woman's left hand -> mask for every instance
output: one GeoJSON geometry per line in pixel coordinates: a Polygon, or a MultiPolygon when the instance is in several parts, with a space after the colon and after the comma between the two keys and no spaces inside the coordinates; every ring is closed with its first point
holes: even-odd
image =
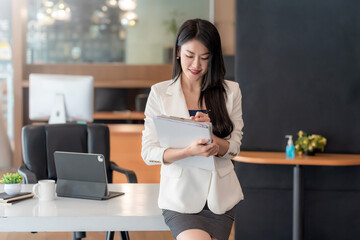
{"type": "MultiPolygon", "coordinates": [[[[226,140],[218,137],[213,134],[212,139],[212,144],[214,144],[214,147],[209,151],[209,155],[216,155],[221,156],[225,155],[228,150],[229,146],[230,143],[226,140]]],[[[200,122],[211,122],[211,120],[207,114],[199,111],[200,112],[197,112],[195,116],[191,116],[191,119],[200,122]]]]}
{"type": "Polygon", "coordinates": [[[208,115],[208,114],[198,111],[195,116],[191,116],[191,119],[199,122],[209,122],[211,121],[208,115]]]}

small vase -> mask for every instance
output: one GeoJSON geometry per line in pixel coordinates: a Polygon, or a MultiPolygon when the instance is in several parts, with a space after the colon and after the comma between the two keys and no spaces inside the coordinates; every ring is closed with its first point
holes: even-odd
{"type": "Polygon", "coordinates": [[[21,183],[17,183],[15,184],[6,184],[4,185],[4,189],[5,193],[7,193],[9,195],[14,195],[20,193],[21,189],[21,183]]]}

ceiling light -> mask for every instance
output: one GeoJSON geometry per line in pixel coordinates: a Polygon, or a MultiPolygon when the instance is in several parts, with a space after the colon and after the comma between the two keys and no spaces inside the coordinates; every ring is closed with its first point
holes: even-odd
{"type": "Polygon", "coordinates": [[[136,0],[119,0],[119,3],[118,4],[120,9],[124,11],[132,11],[136,8],[137,4],[136,5],[136,0]]]}
{"type": "Polygon", "coordinates": [[[69,6],[68,5],[68,4],[61,0],[59,3],[55,4],[54,8],[53,6],[53,11],[51,15],[54,19],[62,21],[69,21],[71,18],[71,11],[69,6]]]}
{"type": "Polygon", "coordinates": [[[47,0],[43,0],[43,6],[48,7],[53,7],[54,6],[54,2],[47,0]]]}
{"type": "Polygon", "coordinates": [[[138,21],[138,17],[136,13],[132,12],[126,12],[126,13],[121,15],[120,23],[125,26],[132,26],[136,25],[137,21],[138,21]]]}
{"type": "Polygon", "coordinates": [[[55,19],[51,17],[52,11],[52,9],[48,7],[44,7],[39,10],[38,11],[36,16],[38,21],[41,25],[47,25],[45,26],[52,25],[55,21],[55,19]]]}
{"type": "Polygon", "coordinates": [[[118,1],[116,0],[106,0],[106,5],[112,8],[114,8],[118,6],[118,1]]]}
{"type": "Polygon", "coordinates": [[[101,9],[103,12],[107,12],[108,11],[108,7],[104,5],[104,6],[101,7],[101,9]]]}
{"type": "Polygon", "coordinates": [[[104,12],[100,10],[95,10],[92,15],[91,19],[93,23],[98,24],[109,24],[111,22],[109,17],[107,13],[108,12],[104,12]]]}

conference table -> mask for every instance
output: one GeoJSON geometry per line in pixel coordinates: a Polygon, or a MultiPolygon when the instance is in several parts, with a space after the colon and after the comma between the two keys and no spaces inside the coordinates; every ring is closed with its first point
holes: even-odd
{"type": "MultiPolygon", "coordinates": [[[[21,201],[12,205],[0,205],[0,232],[44,232],[107,231],[168,231],[169,229],[165,223],[160,209],[158,208],[157,201],[159,189],[159,184],[109,184],[109,191],[120,191],[126,194],[107,200],[100,201],[74,198],[56,197],[54,201],[46,202],[39,201],[37,197],[21,201]]],[[[26,184],[22,185],[22,192],[32,191],[32,184],[26,184]]],[[[3,191],[3,184],[0,184],[0,191],[3,191]]]]}
{"type": "Polygon", "coordinates": [[[284,152],[260,152],[244,151],[233,159],[235,161],[254,164],[271,164],[290,165],[294,165],[293,170],[293,219],[292,240],[299,240],[303,239],[303,187],[303,180],[302,165],[319,166],[353,166],[360,165],[360,154],[329,154],[321,153],[314,156],[298,155],[292,160],[287,160],[284,152]]]}

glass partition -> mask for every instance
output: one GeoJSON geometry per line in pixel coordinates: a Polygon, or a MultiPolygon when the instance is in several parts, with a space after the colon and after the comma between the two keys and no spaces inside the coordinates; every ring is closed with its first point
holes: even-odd
{"type": "Polygon", "coordinates": [[[11,0],[0,0],[0,154],[0,170],[11,168],[14,134],[14,97],[13,82],[12,45],[11,16],[11,0]]]}
{"type": "Polygon", "coordinates": [[[62,63],[102,63],[113,62],[131,64],[162,64],[171,62],[172,47],[178,27],[185,19],[196,18],[209,19],[210,4],[208,0],[98,0],[28,0],[29,10],[27,41],[27,64],[62,63]]]}

